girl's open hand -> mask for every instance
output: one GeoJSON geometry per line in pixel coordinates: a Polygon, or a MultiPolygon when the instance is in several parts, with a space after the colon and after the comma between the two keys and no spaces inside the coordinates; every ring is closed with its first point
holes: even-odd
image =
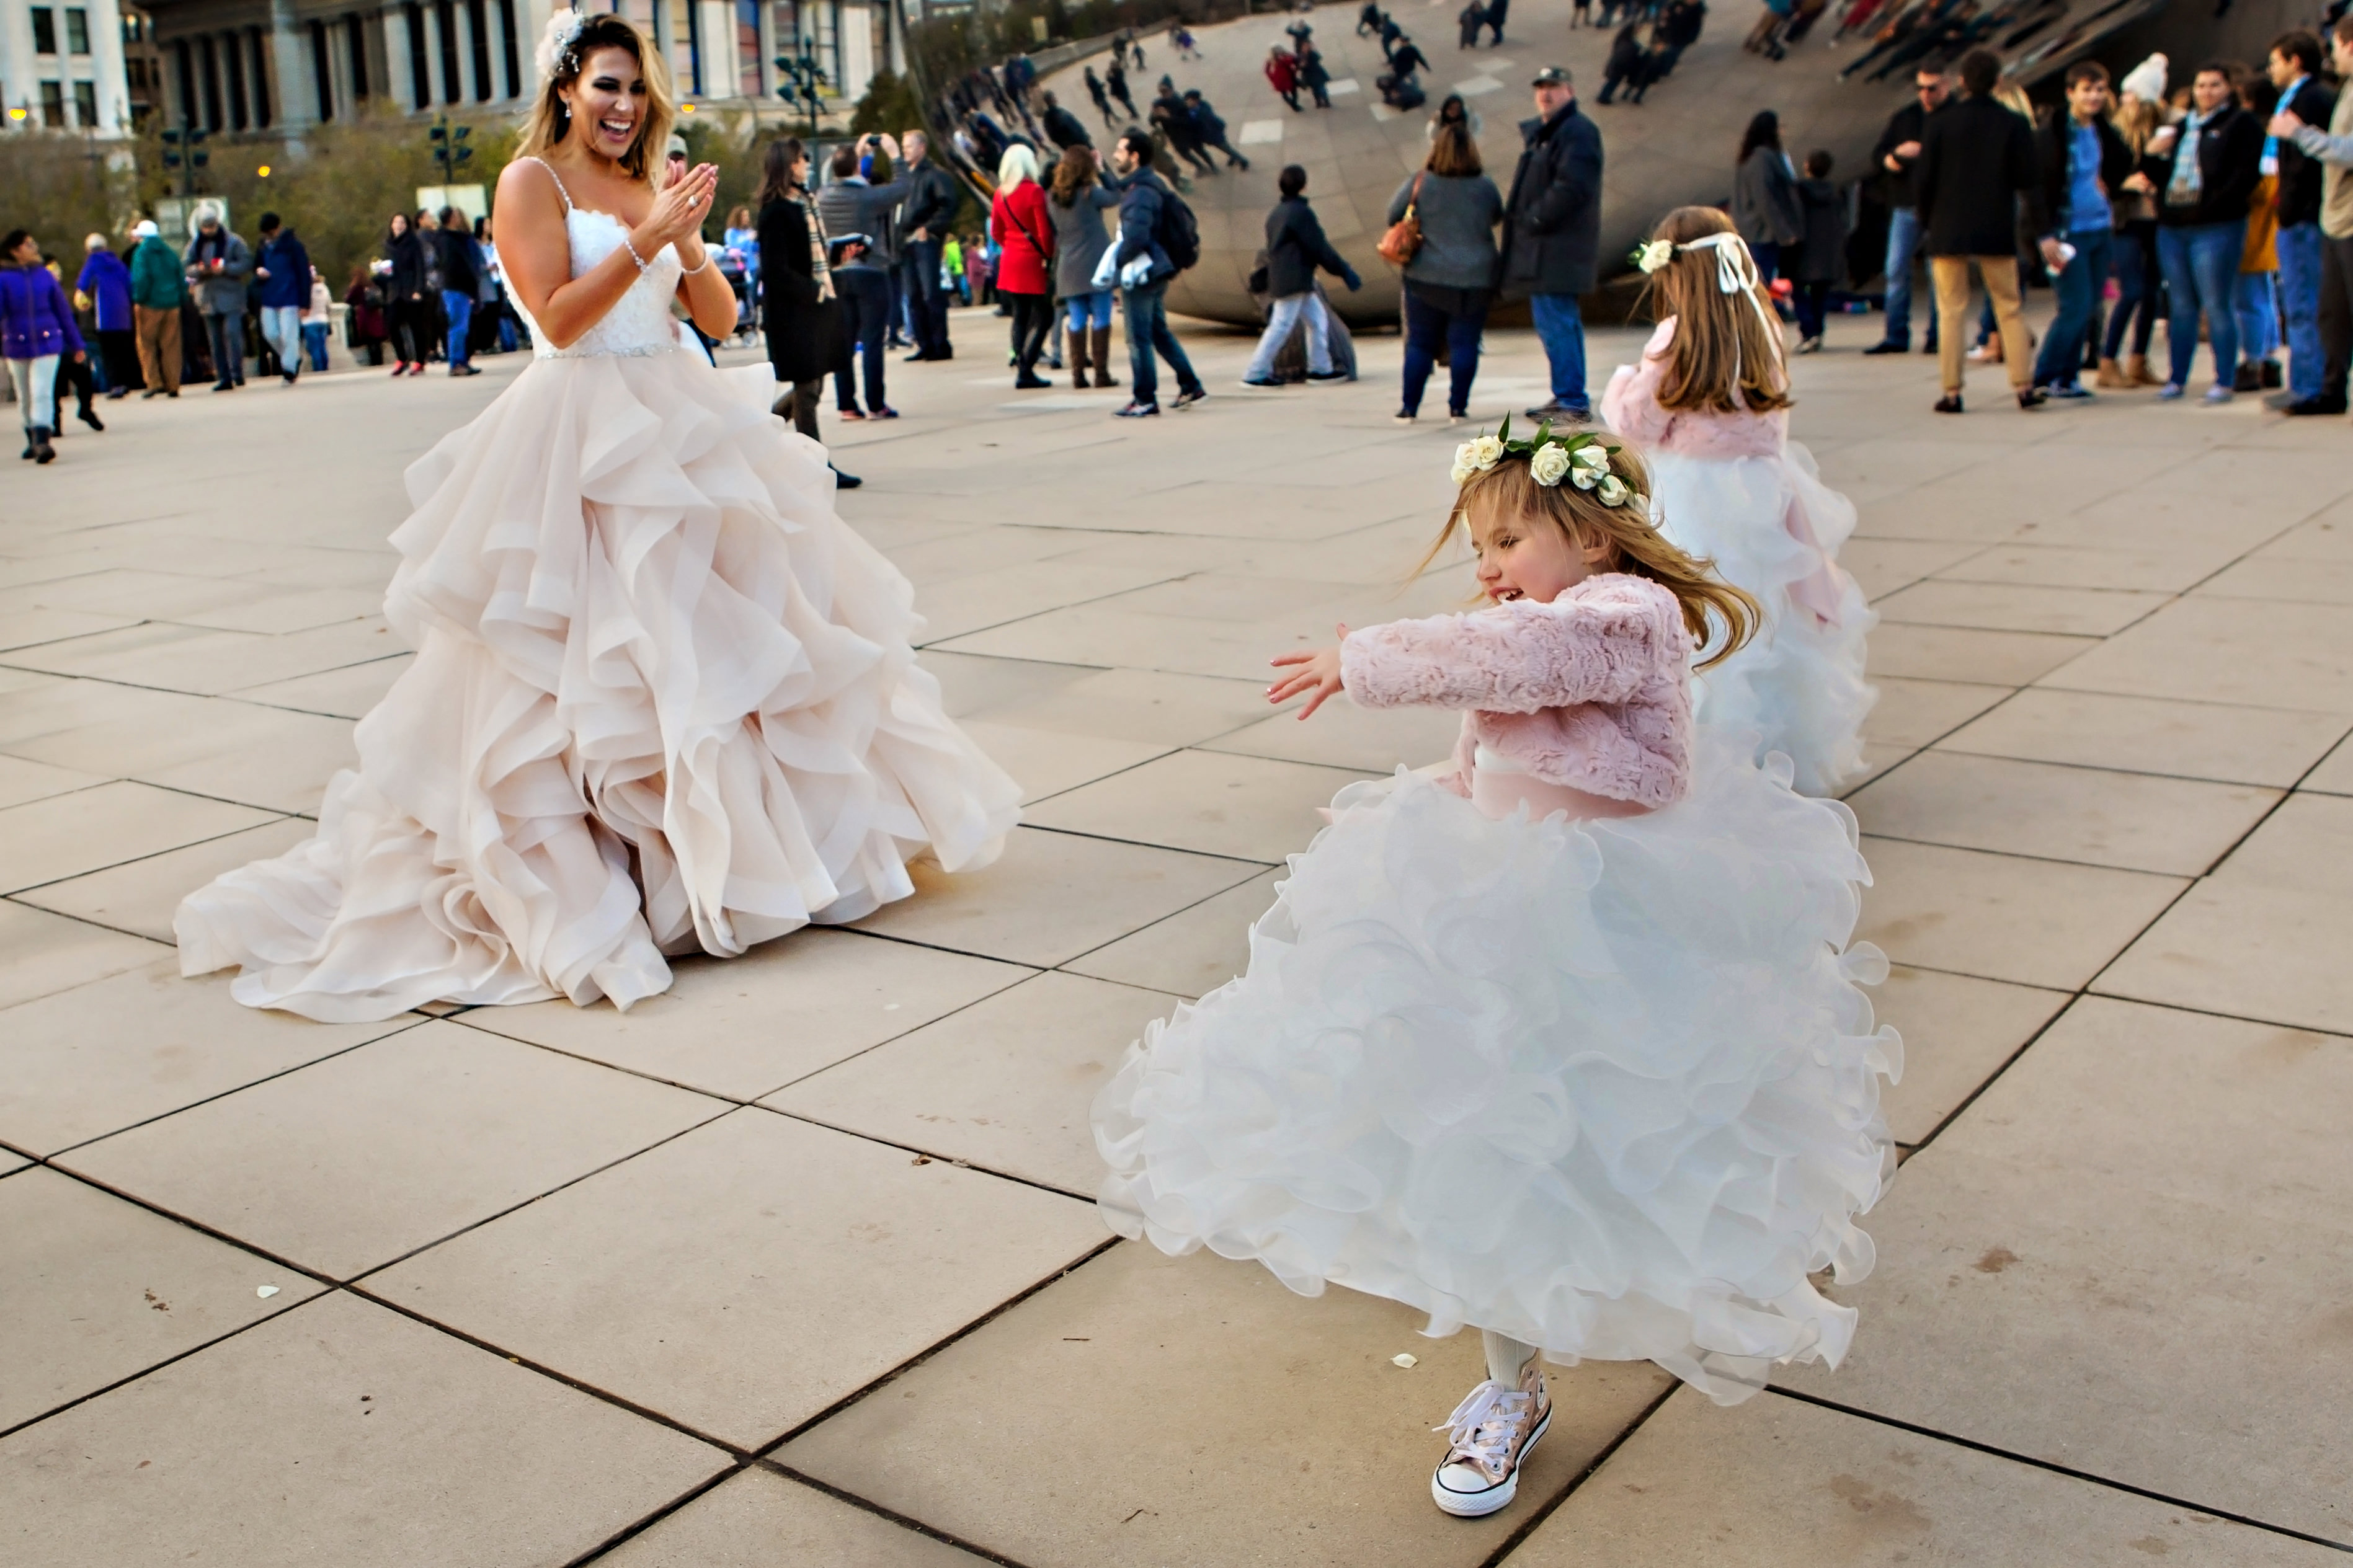
{"type": "MultiPolygon", "coordinates": [[[[1329,698],[1343,689],[1340,648],[1334,647],[1313,650],[1295,650],[1274,656],[1270,664],[1290,671],[1269,688],[1269,702],[1277,705],[1305,692],[1309,698],[1296,716],[1303,721],[1329,698]]],[[[1348,628],[1344,624],[1335,628],[1342,640],[1346,637],[1348,628]]]]}

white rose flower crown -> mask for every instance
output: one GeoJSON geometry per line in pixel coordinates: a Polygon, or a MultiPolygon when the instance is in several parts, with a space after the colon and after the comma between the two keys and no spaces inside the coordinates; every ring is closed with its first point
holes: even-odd
{"type": "Polygon", "coordinates": [[[1621,448],[1606,443],[1599,434],[1588,430],[1559,435],[1546,423],[1539,426],[1533,439],[1511,440],[1508,416],[1494,436],[1480,436],[1458,447],[1451,475],[1459,488],[1476,474],[1492,469],[1507,457],[1526,458],[1535,482],[1546,488],[1557,487],[1565,478],[1578,489],[1588,490],[1605,506],[1616,507],[1631,503],[1647,513],[1648,498],[1631,489],[1611,468],[1611,460],[1621,448]]]}

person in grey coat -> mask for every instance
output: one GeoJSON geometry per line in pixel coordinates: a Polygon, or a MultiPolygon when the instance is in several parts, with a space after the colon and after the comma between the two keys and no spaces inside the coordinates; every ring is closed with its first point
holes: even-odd
{"type": "Polygon", "coordinates": [[[1097,389],[1119,385],[1109,374],[1112,319],[1116,289],[1095,286],[1094,274],[1112,241],[1103,214],[1122,205],[1123,192],[1103,183],[1093,148],[1089,143],[1068,147],[1056,165],[1045,206],[1055,243],[1054,292],[1064,314],[1075,388],[1086,389],[1091,359],[1097,389]]]}
{"type": "Polygon", "coordinates": [[[1424,169],[1402,184],[1390,203],[1387,221],[1393,226],[1411,206],[1420,225],[1422,244],[1403,270],[1406,334],[1402,400],[1397,422],[1413,422],[1442,343],[1447,350],[1451,376],[1448,405],[1451,423],[1465,418],[1500,255],[1494,234],[1503,218],[1503,196],[1482,167],[1476,142],[1461,121],[1440,122],[1424,169]]]}
{"type": "Polygon", "coordinates": [[[1782,147],[1777,113],[1761,110],[1752,119],[1743,138],[1737,163],[1731,216],[1737,231],[1752,253],[1759,277],[1769,285],[1778,274],[1781,247],[1799,245],[1805,237],[1805,218],[1795,174],[1782,147]]]}
{"type": "Polygon", "coordinates": [[[1269,387],[1282,384],[1273,378],[1274,357],[1304,316],[1308,331],[1309,380],[1344,379],[1332,364],[1326,335],[1327,316],[1322,297],[1314,289],[1318,268],[1340,278],[1352,293],[1361,287],[1361,278],[1330,244],[1304,195],[1308,174],[1303,165],[1290,164],[1282,169],[1277,181],[1281,198],[1266,220],[1268,289],[1272,300],[1270,320],[1245,374],[1244,384],[1269,387]]]}
{"type": "Polygon", "coordinates": [[[248,281],[254,265],[248,246],[221,223],[217,210],[209,206],[199,208],[198,231],[185,250],[183,258],[195,303],[203,318],[216,374],[214,391],[233,390],[243,384],[244,321],[248,281]]]}

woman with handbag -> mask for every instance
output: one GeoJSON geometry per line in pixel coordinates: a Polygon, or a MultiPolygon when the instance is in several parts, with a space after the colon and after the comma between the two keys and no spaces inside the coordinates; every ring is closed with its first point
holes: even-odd
{"type": "Polygon", "coordinates": [[[1016,388],[1042,390],[1054,384],[1034,370],[1052,320],[1053,230],[1033,151],[1018,143],[1008,148],[1000,158],[990,220],[991,236],[1001,248],[996,287],[1011,306],[1013,349],[1017,369],[1016,388]]]}
{"type": "MultiPolygon", "coordinates": [[[[756,242],[763,260],[758,284],[762,298],[761,313],[771,366],[782,391],[772,410],[792,421],[802,436],[818,440],[818,412],[827,375],[845,352],[839,310],[827,262],[825,233],[807,182],[809,158],[800,139],[786,136],[771,142],[765,151],[755,225],[756,242]]],[[[835,468],[838,489],[857,489],[863,480],[835,468]]]]}
{"type": "Polygon", "coordinates": [[[1448,404],[1450,423],[1462,422],[1477,371],[1481,341],[1499,258],[1494,233],[1503,216],[1503,199],[1493,180],[1484,174],[1476,142],[1462,121],[1442,121],[1437,125],[1425,166],[1401,186],[1388,207],[1389,228],[1379,244],[1383,257],[1403,268],[1406,336],[1401,405],[1395,421],[1412,424],[1443,343],[1451,374],[1448,404]]]}

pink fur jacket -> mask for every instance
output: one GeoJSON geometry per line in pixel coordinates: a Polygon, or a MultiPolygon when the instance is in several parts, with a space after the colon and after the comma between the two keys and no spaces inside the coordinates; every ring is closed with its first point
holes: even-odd
{"type": "Polygon", "coordinates": [[[1672,593],[1647,578],[1609,573],[1577,583],[1547,605],[1521,600],[1464,614],[1395,622],[1351,632],[1342,646],[1342,683],[1356,703],[1372,708],[1420,704],[1469,710],[1456,752],[1458,791],[1467,785],[1476,744],[1510,758],[1542,781],[1656,808],[1681,799],[1688,785],[1693,718],[1687,669],[1693,644],[1672,593]]]}
{"type": "Polygon", "coordinates": [[[1706,410],[1664,410],[1658,401],[1678,320],[1671,315],[1659,322],[1637,365],[1618,367],[1606,389],[1601,407],[1609,429],[1642,446],[1693,458],[1714,458],[1776,456],[1782,451],[1787,439],[1788,410],[1777,409],[1762,415],[1706,410]]]}

